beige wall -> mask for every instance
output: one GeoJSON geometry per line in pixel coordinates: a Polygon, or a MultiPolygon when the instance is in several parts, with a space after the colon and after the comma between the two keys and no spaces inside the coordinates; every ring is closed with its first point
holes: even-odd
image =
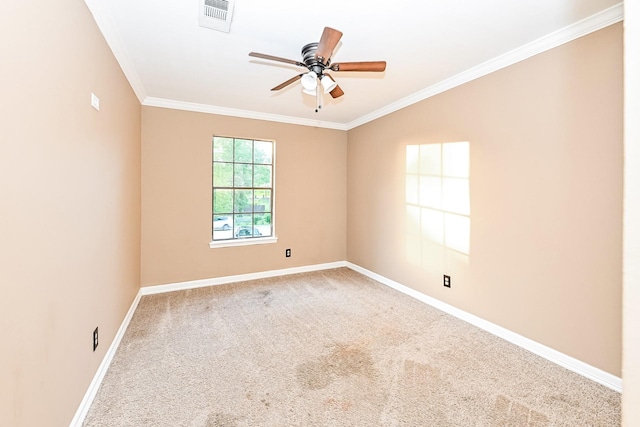
{"type": "Polygon", "coordinates": [[[630,427],[640,425],[640,344],[640,335],[637,330],[640,323],[640,151],[640,80],[640,0],[625,0],[624,40],[625,44],[625,170],[624,219],[624,278],[623,375],[623,426],[630,427]]]}
{"type": "Polygon", "coordinates": [[[82,0],[61,0],[49,5],[34,0],[4,1],[0,21],[0,121],[0,235],[3,241],[0,250],[0,425],[9,427],[26,426],[64,426],[69,424],[130,305],[139,286],[140,182],[140,105],[82,0]],[[100,345],[95,353],[91,350],[92,332],[97,325],[100,329],[100,345]],[[101,109],[99,113],[90,107],[90,92],[100,96],[101,109]]]}
{"type": "Polygon", "coordinates": [[[0,234],[4,240],[0,250],[0,426],[68,425],[140,285],[151,285],[347,260],[440,299],[619,376],[621,343],[622,90],[621,25],[613,26],[348,132],[146,107],[141,108],[82,0],[60,0],[53,9],[31,0],[11,1],[0,15],[2,55],[0,113],[0,234]],[[213,134],[273,139],[277,142],[276,205],[278,243],[257,246],[210,249],[210,141],[213,134]],[[471,149],[471,250],[468,258],[423,242],[417,263],[408,245],[404,194],[406,145],[469,140],[471,149]],[[94,326],[100,326],[101,345],[94,354],[89,344],[94,326]],[[100,113],[88,106],[91,91],[101,97],[100,113]],[[442,288],[441,274],[452,275],[453,289],[442,288]],[[284,248],[293,248],[293,258],[284,258],[284,248]]]}
{"type": "Polygon", "coordinates": [[[617,24],[349,131],[348,152],[348,260],[620,377],[621,373],[622,155],[622,24],[617,24]],[[422,239],[406,217],[405,188],[405,146],[464,141],[470,142],[470,251],[468,257],[422,239]],[[443,288],[442,274],[452,277],[452,289],[443,288]]]}
{"type": "Polygon", "coordinates": [[[141,278],[143,286],[170,283],[341,261],[346,259],[346,132],[341,131],[143,106],[142,161],[142,251],[141,278]],[[211,142],[214,135],[276,140],[276,193],[275,206],[277,243],[239,247],[209,248],[211,237],[211,142]],[[292,258],[285,258],[285,248],[292,248],[292,258]]]}

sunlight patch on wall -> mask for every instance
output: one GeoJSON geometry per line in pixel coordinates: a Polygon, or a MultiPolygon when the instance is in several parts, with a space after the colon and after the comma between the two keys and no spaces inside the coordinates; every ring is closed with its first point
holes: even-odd
{"type": "Polygon", "coordinates": [[[451,251],[468,258],[470,251],[470,192],[469,181],[470,159],[469,142],[451,142],[436,144],[408,145],[406,149],[406,181],[405,190],[407,237],[407,257],[411,263],[423,266],[440,265],[446,256],[443,250],[451,251]]]}

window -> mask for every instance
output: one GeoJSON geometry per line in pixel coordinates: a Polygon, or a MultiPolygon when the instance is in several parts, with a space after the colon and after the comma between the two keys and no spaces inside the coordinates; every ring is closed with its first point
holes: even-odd
{"type": "Polygon", "coordinates": [[[274,154],[275,142],[269,141],[214,136],[212,144],[212,183],[212,238],[211,247],[235,244],[270,243],[275,241],[273,224],[274,212],[274,154]]]}

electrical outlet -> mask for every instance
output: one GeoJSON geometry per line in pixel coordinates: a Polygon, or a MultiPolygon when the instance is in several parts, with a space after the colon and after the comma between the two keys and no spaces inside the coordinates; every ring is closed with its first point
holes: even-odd
{"type": "Polygon", "coordinates": [[[444,286],[450,288],[451,288],[451,281],[450,276],[446,275],[444,275],[444,286]]]}
{"type": "Polygon", "coordinates": [[[291,257],[291,249],[286,249],[285,252],[285,256],[287,257],[291,257]]]}
{"type": "Polygon", "coordinates": [[[98,346],[98,328],[97,326],[93,332],[93,351],[95,351],[98,346]]]}

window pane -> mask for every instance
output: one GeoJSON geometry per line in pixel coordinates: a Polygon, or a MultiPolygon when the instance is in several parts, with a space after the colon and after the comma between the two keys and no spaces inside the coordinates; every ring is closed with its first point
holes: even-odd
{"type": "Polygon", "coordinates": [[[229,213],[233,212],[233,190],[221,189],[213,189],[213,210],[214,214],[225,213],[229,213]]]}
{"type": "Polygon", "coordinates": [[[235,156],[234,161],[244,163],[252,163],[253,159],[253,141],[251,140],[235,139],[235,156]]]}
{"type": "Polygon", "coordinates": [[[235,219],[236,233],[238,227],[248,227],[252,226],[252,221],[253,215],[249,214],[237,214],[239,215],[235,215],[235,219]]]}
{"type": "Polygon", "coordinates": [[[262,214],[255,214],[254,217],[254,225],[259,226],[271,226],[271,214],[269,213],[266,213],[262,214]]]}
{"type": "Polygon", "coordinates": [[[271,212],[271,190],[254,190],[254,204],[253,208],[254,212],[271,212]]]}
{"type": "Polygon", "coordinates": [[[215,137],[213,139],[213,160],[215,161],[228,162],[233,161],[233,138],[215,137]]]}
{"type": "Polygon", "coordinates": [[[237,164],[237,162],[234,166],[234,187],[253,187],[253,175],[252,171],[254,166],[250,164],[237,164]]]}
{"type": "Polygon", "coordinates": [[[271,213],[267,214],[258,214],[254,215],[254,225],[260,232],[262,236],[271,236],[272,234],[271,213]]]}
{"type": "Polygon", "coordinates": [[[254,146],[254,163],[265,164],[272,164],[272,143],[267,141],[255,141],[254,146]]]}
{"type": "Polygon", "coordinates": [[[222,230],[224,231],[233,229],[233,215],[215,215],[214,213],[213,220],[213,227],[214,231],[218,230],[222,230]]]}
{"type": "Polygon", "coordinates": [[[234,225],[233,224],[233,215],[213,215],[213,240],[220,240],[231,239],[233,236],[234,225]]]}
{"type": "Polygon", "coordinates": [[[271,187],[272,178],[272,166],[268,165],[254,165],[254,172],[255,174],[254,179],[255,181],[254,186],[257,187],[271,187]]]}
{"type": "Polygon", "coordinates": [[[233,163],[225,163],[213,162],[213,185],[216,187],[233,187],[233,163]]]}
{"type": "Polygon", "coordinates": [[[234,205],[234,213],[241,213],[252,212],[252,196],[253,190],[235,190],[234,205]]]}

